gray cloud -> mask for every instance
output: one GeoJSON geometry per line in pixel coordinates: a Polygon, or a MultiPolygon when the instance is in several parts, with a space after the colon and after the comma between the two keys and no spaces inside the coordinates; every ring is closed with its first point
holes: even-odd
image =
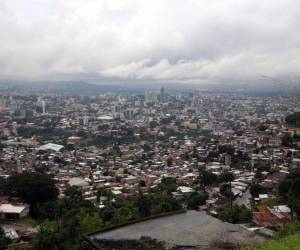
{"type": "Polygon", "coordinates": [[[180,0],[153,0],[149,1],[139,0],[2,0],[0,4],[0,78],[49,79],[60,76],[79,77],[92,76],[104,80],[130,81],[200,83],[257,80],[262,75],[277,77],[297,75],[300,67],[300,2],[296,0],[180,0]]]}

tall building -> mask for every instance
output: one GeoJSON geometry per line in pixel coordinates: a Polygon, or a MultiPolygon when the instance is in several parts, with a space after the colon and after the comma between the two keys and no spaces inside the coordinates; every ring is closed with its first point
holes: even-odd
{"type": "Polygon", "coordinates": [[[4,110],[5,108],[5,101],[3,97],[1,95],[0,100],[0,112],[4,110]]]}
{"type": "Polygon", "coordinates": [[[114,118],[123,119],[124,117],[124,113],[125,109],[123,105],[119,104],[116,104],[114,107],[113,116],[114,118]]]}
{"type": "Polygon", "coordinates": [[[163,86],[160,90],[160,102],[164,102],[165,100],[165,93],[164,88],[163,86]]]}
{"type": "Polygon", "coordinates": [[[176,100],[179,101],[183,100],[182,99],[182,95],[180,91],[176,96],[176,100]]]}
{"type": "Polygon", "coordinates": [[[81,116],[83,117],[79,117],[79,124],[82,128],[82,126],[87,126],[89,122],[89,117],[87,116],[81,116]]]}
{"type": "Polygon", "coordinates": [[[134,109],[127,109],[124,111],[124,115],[125,119],[132,120],[134,119],[134,109]]]}
{"type": "Polygon", "coordinates": [[[42,103],[42,113],[45,114],[46,112],[46,102],[44,101],[40,102],[42,103]]]}
{"type": "Polygon", "coordinates": [[[46,102],[42,100],[40,100],[37,102],[36,111],[38,113],[46,114],[46,102]]]}
{"type": "Polygon", "coordinates": [[[157,99],[158,93],[153,91],[145,91],[145,103],[152,103],[157,102],[157,99]]]}

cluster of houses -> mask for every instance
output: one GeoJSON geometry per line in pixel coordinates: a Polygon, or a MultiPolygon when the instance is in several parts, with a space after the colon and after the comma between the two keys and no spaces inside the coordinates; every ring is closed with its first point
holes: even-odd
{"type": "MultiPolygon", "coordinates": [[[[90,97],[43,96],[37,99],[44,99],[43,112],[38,112],[36,99],[22,95],[2,96],[2,105],[0,121],[1,137],[0,166],[0,175],[5,178],[13,174],[28,171],[40,171],[54,175],[61,198],[67,186],[79,186],[84,192],[84,197],[100,208],[105,206],[103,199],[97,200],[96,190],[108,189],[116,196],[135,196],[141,188],[146,192],[160,183],[163,177],[175,177],[179,188],[172,194],[177,198],[199,191],[199,176],[204,169],[218,176],[227,171],[231,171],[235,177],[231,184],[236,203],[250,208],[252,199],[258,204],[265,199],[276,197],[278,184],[293,168],[300,167],[299,139],[286,143],[286,138],[299,134],[299,129],[288,127],[284,120],[287,114],[295,111],[300,100],[290,97],[257,97],[234,94],[209,94],[196,93],[164,93],[164,98],[145,97],[141,95],[118,96],[114,95],[105,95],[90,97]],[[253,198],[249,191],[250,185],[258,182],[269,191],[253,198]],[[231,154],[220,152],[219,148],[224,145],[230,145],[235,151],[231,154]],[[270,166],[260,172],[258,165],[270,166]],[[15,112],[21,109],[33,112],[15,112]]],[[[258,225],[267,227],[279,225],[289,222],[289,211],[285,204],[281,204],[277,207],[259,206],[259,211],[255,213],[254,220],[258,225]]],[[[4,219],[19,219],[28,215],[28,206],[1,202],[0,207],[0,216],[4,219]]],[[[209,195],[205,210],[215,214],[220,198],[220,184],[215,184],[205,188],[209,195]]]]}

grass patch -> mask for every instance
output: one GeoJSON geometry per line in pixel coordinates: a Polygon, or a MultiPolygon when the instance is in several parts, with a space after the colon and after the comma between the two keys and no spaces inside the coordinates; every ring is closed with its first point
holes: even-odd
{"type": "Polygon", "coordinates": [[[296,233],[296,234],[291,235],[281,238],[277,240],[271,240],[264,243],[260,245],[251,247],[242,248],[242,250],[300,250],[300,233],[296,233]]]}

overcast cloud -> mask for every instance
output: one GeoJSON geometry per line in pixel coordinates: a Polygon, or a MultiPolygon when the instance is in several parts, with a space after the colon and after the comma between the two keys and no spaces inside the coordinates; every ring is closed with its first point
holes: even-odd
{"type": "Polygon", "coordinates": [[[50,79],[62,77],[71,78],[79,77],[83,79],[87,76],[92,75],[102,81],[119,81],[203,83],[216,83],[233,81],[255,81],[262,75],[267,75],[272,77],[293,76],[297,75],[300,68],[300,1],[296,0],[180,0],[125,0],[0,0],[0,78],[39,79],[50,79]]]}

